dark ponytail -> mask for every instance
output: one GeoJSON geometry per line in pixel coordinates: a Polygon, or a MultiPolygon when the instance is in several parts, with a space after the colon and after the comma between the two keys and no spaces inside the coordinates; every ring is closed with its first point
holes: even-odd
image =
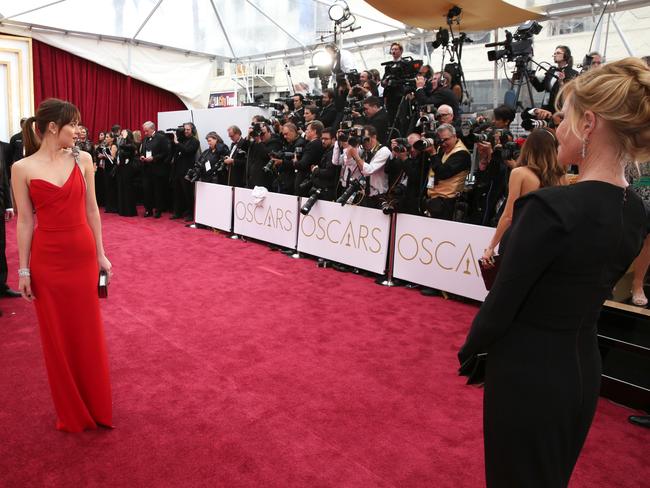
{"type": "Polygon", "coordinates": [[[29,156],[35,153],[40,148],[42,137],[46,134],[48,123],[53,122],[60,128],[74,121],[80,121],[80,114],[78,108],[69,102],[53,98],[45,100],[40,104],[34,117],[29,117],[25,122],[23,128],[23,142],[25,150],[25,156],[29,156]]]}
{"type": "Polygon", "coordinates": [[[24,147],[25,157],[29,156],[37,151],[40,147],[40,138],[36,134],[33,129],[33,125],[36,119],[35,117],[30,117],[25,120],[22,128],[23,142],[24,147]]]}

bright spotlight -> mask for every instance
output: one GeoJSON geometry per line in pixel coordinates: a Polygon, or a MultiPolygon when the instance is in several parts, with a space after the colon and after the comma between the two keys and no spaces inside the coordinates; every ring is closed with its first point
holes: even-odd
{"type": "Polygon", "coordinates": [[[332,56],[327,51],[323,50],[318,50],[313,54],[312,59],[312,65],[320,67],[331,67],[332,63],[332,56]]]}
{"type": "Polygon", "coordinates": [[[338,0],[329,8],[328,13],[330,19],[336,23],[340,23],[346,20],[350,17],[350,11],[346,1],[338,0]]]}

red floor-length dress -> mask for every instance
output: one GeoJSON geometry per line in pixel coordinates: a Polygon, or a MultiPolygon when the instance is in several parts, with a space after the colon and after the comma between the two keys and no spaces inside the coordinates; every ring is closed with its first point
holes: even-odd
{"type": "Polygon", "coordinates": [[[31,179],[30,194],[36,213],[37,222],[32,241],[30,262],[32,290],[39,323],[45,362],[57,417],[57,428],[64,431],[75,432],[112,425],[112,404],[107,355],[97,290],[98,266],[94,237],[86,219],[86,186],[80,167],[76,163],[69,177],[62,187],[40,179],[31,179]]]}

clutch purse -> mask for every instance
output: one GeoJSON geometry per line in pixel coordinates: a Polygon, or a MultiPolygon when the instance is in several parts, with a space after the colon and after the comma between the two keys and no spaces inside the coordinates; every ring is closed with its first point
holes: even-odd
{"type": "Polygon", "coordinates": [[[495,255],[488,260],[482,258],[478,260],[478,262],[481,273],[486,289],[489,291],[493,285],[498,271],[501,260],[501,255],[495,255]]]}
{"type": "Polygon", "coordinates": [[[487,353],[480,353],[475,355],[474,355],[465,361],[460,367],[458,372],[460,376],[467,376],[467,385],[473,385],[482,386],[485,381],[485,371],[487,359],[487,353]]]}
{"type": "Polygon", "coordinates": [[[108,273],[104,270],[100,270],[99,274],[98,285],[98,294],[99,298],[107,298],[108,294],[108,273]]]}

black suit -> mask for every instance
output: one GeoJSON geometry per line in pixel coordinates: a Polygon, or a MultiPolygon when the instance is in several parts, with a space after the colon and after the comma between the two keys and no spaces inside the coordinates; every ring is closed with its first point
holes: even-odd
{"type": "Polygon", "coordinates": [[[332,128],[336,129],[335,125],[338,114],[334,103],[330,103],[330,104],[322,108],[322,110],[318,118],[318,120],[322,122],[325,128],[332,128]]]}
{"type": "Polygon", "coordinates": [[[230,152],[231,156],[234,160],[234,163],[228,168],[228,185],[236,187],[246,187],[246,171],[249,145],[249,141],[243,137],[241,137],[236,143],[232,143],[230,152]]]}
{"type": "Polygon", "coordinates": [[[155,207],[157,212],[161,212],[165,207],[165,192],[167,185],[167,179],[169,171],[169,162],[171,143],[165,135],[161,132],[157,132],[152,137],[148,137],[143,141],[142,150],[142,155],[146,157],[149,150],[151,152],[152,162],[144,162],[143,167],[144,206],[146,211],[152,212],[155,207]]]}
{"type": "Polygon", "coordinates": [[[316,139],[311,141],[307,142],[301,157],[294,165],[295,169],[295,179],[294,186],[296,195],[304,197],[309,196],[309,189],[301,189],[300,186],[304,181],[310,178],[312,165],[317,165],[320,163],[323,153],[323,148],[320,139],[316,139]]]}
{"type": "MultiPolygon", "coordinates": [[[[274,186],[274,190],[280,193],[294,195],[295,193],[295,169],[293,163],[293,159],[283,159],[281,164],[277,167],[278,175],[273,185],[274,186]]],[[[297,147],[304,147],[306,143],[302,137],[298,137],[292,144],[285,141],[282,150],[284,152],[290,152],[294,153],[297,147]]]]}
{"type": "Polygon", "coordinates": [[[265,143],[261,142],[256,142],[250,143],[250,149],[248,167],[248,178],[247,187],[251,189],[257,186],[261,186],[271,190],[273,181],[273,172],[265,171],[264,168],[270,160],[269,151],[280,151],[282,147],[282,143],[279,137],[273,135],[269,141],[265,143]]]}
{"type": "Polygon", "coordinates": [[[555,112],[555,101],[559,92],[561,85],[557,77],[557,73],[562,72],[565,74],[564,83],[565,83],[579,75],[577,71],[567,66],[562,68],[554,67],[549,68],[542,81],[535,77],[531,77],[531,83],[535,88],[539,92],[547,91],[549,94],[549,98],[547,102],[541,106],[542,108],[551,112],[555,112]]]}
{"type": "Polygon", "coordinates": [[[372,117],[361,117],[354,122],[364,125],[371,125],[377,130],[377,140],[383,145],[387,145],[389,123],[390,125],[389,116],[386,110],[382,108],[372,117]]]}
{"type": "Polygon", "coordinates": [[[183,137],[174,147],[173,176],[172,186],[173,192],[173,213],[177,216],[184,216],[188,217],[193,214],[194,204],[194,184],[184,179],[187,173],[193,166],[200,148],[200,144],[197,138],[193,137],[187,138],[183,137]]]}
{"type": "Polygon", "coordinates": [[[334,150],[333,144],[329,149],[325,150],[317,167],[312,174],[312,178],[313,186],[322,190],[320,198],[321,200],[332,201],[336,196],[336,189],[340,175],[341,167],[336,165],[332,164],[333,148],[334,150]]]}
{"type": "Polygon", "coordinates": [[[13,163],[23,158],[24,147],[23,143],[23,139],[22,130],[12,136],[9,143],[11,146],[11,155],[8,159],[4,161],[7,166],[8,170],[13,163]]]}
{"type": "Polygon", "coordinates": [[[11,190],[9,184],[8,163],[11,159],[11,145],[4,142],[0,142],[0,292],[8,288],[7,281],[8,269],[5,252],[6,247],[5,224],[4,216],[6,208],[12,208],[11,190]]]}
{"type": "Polygon", "coordinates": [[[424,88],[418,89],[416,90],[415,95],[418,106],[433,105],[437,108],[441,105],[448,105],[452,108],[454,115],[454,122],[460,121],[459,106],[458,100],[453,91],[445,87],[439,87],[428,94],[424,88]]]}

